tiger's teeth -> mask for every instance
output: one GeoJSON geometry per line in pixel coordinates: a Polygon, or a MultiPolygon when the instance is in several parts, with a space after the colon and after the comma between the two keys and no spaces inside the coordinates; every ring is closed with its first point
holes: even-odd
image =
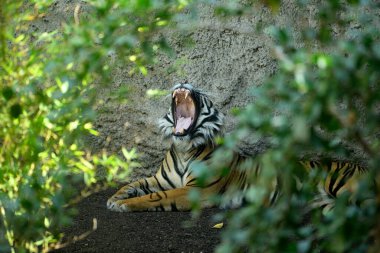
{"type": "Polygon", "coordinates": [[[178,98],[176,96],[175,100],[176,106],[178,103],[178,98]]]}
{"type": "Polygon", "coordinates": [[[172,132],[175,133],[175,127],[172,127],[172,132]]]}
{"type": "Polygon", "coordinates": [[[181,128],[179,132],[181,133],[179,134],[183,134],[184,132],[184,128],[181,128]]]}
{"type": "Polygon", "coordinates": [[[189,90],[186,90],[185,94],[185,98],[186,100],[190,92],[189,90]]]}

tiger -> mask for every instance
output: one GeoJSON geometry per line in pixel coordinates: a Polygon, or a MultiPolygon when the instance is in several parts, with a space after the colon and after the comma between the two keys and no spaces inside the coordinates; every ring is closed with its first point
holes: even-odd
{"type": "MultiPolygon", "coordinates": [[[[217,137],[222,136],[224,119],[224,115],[216,108],[210,98],[201,90],[195,88],[189,83],[175,85],[171,91],[171,106],[168,113],[158,121],[158,125],[165,139],[169,140],[171,145],[155,175],[132,182],[123,187],[107,200],[107,206],[108,210],[123,212],[150,211],[190,211],[193,203],[187,198],[191,190],[197,188],[200,192],[200,202],[201,208],[215,207],[215,203],[209,199],[216,194],[223,195],[231,188],[239,189],[239,194],[235,194],[225,202],[219,205],[223,208],[235,208],[241,206],[245,201],[245,192],[249,187],[249,177],[260,174],[261,166],[256,164],[256,168],[245,170],[240,168],[245,164],[246,156],[238,152],[234,153],[232,158],[223,166],[230,169],[226,175],[217,176],[205,185],[201,186],[197,183],[198,179],[194,170],[196,163],[210,161],[218,147],[216,141],[217,137]]],[[[330,175],[322,185],[322,192],[330,198],[324,198],[327,202],[320,205],[330,205],[331,200],[335,198],[340,192],[345,190],[343,186],[349,184],[351,179],[365,171],[361,166],[343,162],[331,162],[326,168],[330,175]]],[[[275,202],[281,192],[278,186],[275,182],[269,203],[275,202]]],[[[301,161],[302,165],[308,169],[318,166],[326,166],[314,161],[301,161]]]]}

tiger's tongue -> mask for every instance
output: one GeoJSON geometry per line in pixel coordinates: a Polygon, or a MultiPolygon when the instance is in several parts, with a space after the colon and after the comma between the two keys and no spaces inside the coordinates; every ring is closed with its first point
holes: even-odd
{"type": "Polygon", "coordinates": [[[176,133],[181,133],[181,129],[187,130],[190,127],[191,123],[191,117],[183,118],[185,117],[181,117],[177,119],[176,130],[175,128],[176,133]]]}

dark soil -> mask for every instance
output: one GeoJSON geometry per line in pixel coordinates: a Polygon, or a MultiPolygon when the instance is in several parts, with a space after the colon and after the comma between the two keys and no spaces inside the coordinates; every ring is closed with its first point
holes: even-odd
{"type": "Polygon", "coordinates": [[[211,218],[220,210],[216,209],[211,209],[203,210],[199,219],[192,222],[192,226],[186,225],[187,221],[192,221],[190,212],[152,212],[122,213],[112,212],[106,209],[106,199],[115,192],[115,189],[110,189],[105,191],[95,194],[85,199],[77,206],[79,213],[75,218],[72,225],[64,230],[66,240],[72,241],[74,237],[83,234],[92,230],[94,217],[97,222],[97,229],[90,233],[87,237],[72,243],[61,249],[54,251],[55,253],[90,252],[131,252],[135,253],[142,252],[158,252],[162,253],[169,252],[195,252],[213,252],[215,248],[220,241],[220,229],[211,228],[216,222],[211,218]]]}

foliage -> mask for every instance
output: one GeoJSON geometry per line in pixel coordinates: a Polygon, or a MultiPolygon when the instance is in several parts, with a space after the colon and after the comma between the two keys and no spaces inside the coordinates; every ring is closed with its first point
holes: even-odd
{"type": "MultiPolygon", "coordinates": [[[[263,163],[263,176],[255,180],[247,193],[248,205],[242,209],[233,211],[228,223],[219,252],[238,252],[246,250],[256,252],[314,252],[375,251],[379,247],[372,239],[380,234],[378,211],[379,205],[372,178],[379,180],[379,110],[379,64],[380,57],[378,4],[366,1],[358,2],[323,1],[314,4],[315,17],[309,17],[306,10],[304,20],[315,19],[299,31],[301,41],[294,42],[293,33],[297,28],[291,24],[286,28],[266,27],[275,41],[274,53],[278,61],[278,71],[262,86],[251,91],[256,101],[237,113],[239,125],[236,131],[224,139],[221,152],[230,152],[246,135],[269,139],[271,148],[254,160],[263,163]],[[308,174],[297,166],[300,155],[325,154],[349,160],[354,156],[362,159],[369,172],[358,184],[358,191],[351,196],[344,195],[338,198],[334,211],[324,214],[318,209],[309,210],[308,203],[315,190],[313,186],[324,174],[318,171],[308,174]],[[282,196],[274,206],[268,207],[264,203],[271,190],[268,186],[278,175],[282,188],[282,196]],[[301,187],[295,178],[302,178],[303,183],[301,187]]],[[[176,26],[176,16],[191,2],[211,3],[217,13],[227,18],[231,15],[247,15],[252,12],[252,1],[120,0],[90,0],[76,4],[74,21],[48,33],[30,32],[29,26],[44,16],[52,1],[46,0],[35,1],[5,0],[0,9],[0,128],[0,176],[0,251],[46,251],[59,241],[59,228],[68,222],[73,213],[69,204],[84,183],[86,190],[100,181],[95,172],[100,166],[106,170],[105,181],[110,183],[115,177],[124,178],[136,155],[133,151],[122,150],[127,162],[106,154],[93,155],[83,143],[83,136],[97,133],[92,126],[95,115],[93,108],[96,104],[95,83],[109,83],[109,56],[115,53],[131,72],[147,73],[147,64],[155,63],[155,54],[160,50],[172,52],[161,31],[176,26]],[[86,8],[86,12],[81,16],[80,8],[86,8]]],[[[263,1],[275,11],[281,11],[281,1],[263,1]]],[[[298,1],[299,8],[310,10],[309,1],[298,1]]],[[[150,95],[154,96],[160,93],[153,89],[150,95]]]]}
{"type": "Polygon", "coordinates": [[[46,251],[59,241],[59,228],[67,224],[74,213],[70,204],[78,194],[76,188],[89,192],[94,185],[100,183],[96,173],[99,167],[106,171],[103,180],[109,183],[116,179],[124,179],[130,168],[134,166],[135,152],[123,149],[124,161],[114,155],[94,154],[83,144],[84,136],[91,134],[97,135],[91,124],[95,117],[94,106],[96,100],[94,83],[107,83],[109,75],[108,56],[115,51],[122,60],[127,59],[130,63],[130,71],[136,69],[146,75],[146,64],[152,62],[156,50],[166,47],[166,42],[156,32],[166,27],[172,16],[183,8],[187,1],[101,1],[93,0],[76,6],[75,21],[64,25],[49,33],[30,32],[29,27],[44,16],[52,1],[45,0],[28,2],[11,0],[2,2],[0,10],[0,81],[1,85],[0,106],[0,218],[0,252],[37,252],[46,251]],[[88,16],[81,17],[79,11],[83,5],[89,9],[88,16]]]}
{"type": "MultiPolygon", "coordinates": [[[[380,160],[379,123],[380,96],[379,89],[380,71],[380,43],[378,3],[362,1],[321,1],[311,7],[315,9],[315,17],[309,16],[310,4],[307,0],[297,4],[305,14],[304,20],[313,20],[299,30],[291,24],[287,27],[266,27],[274,41],[274,53],[278,63],[278,71],[262,85],[253,89],[254,102],[236,113],[239,124],[237,130],[223,140],[224,145],[217,157],[222,156],[238,145],[239,141],[248,136],[269,140],[270,148],[253,159],[263,165],[263,175],[257,179],[252,179],[253,185],[246,194],[248,202],[247,207],[231,212],[227,228],[217,252],[374,252],[379,249],[379,242],[373,239],[379,238],[379,200],[377,196],[379,188],[375,186],[373,178],[380,183],[380,160]],[[316,185],[325,175],[324,171],[315,170],[308,174],[299,164],[299,159],[319,158],[327,162],[326,157],[359,163],[368,168],[368,173],[358,181],[356,193],[339,195],[334,210],[322,214],[321,208],[310,209],[308,205],[316,192],[316,185]],[[282,195],[274,206],[268,206],[265,201],[271,193],[272,183],[277,177],[281,186],[282,195]],[[296,42],[294,38],[294,30],[300,33],[302,38],[296,42]]],[[[231,9],[217,9],[232,15],[245,15],[248,6],[231,9]]],[[[281,10],[281,1],[264,1],[275,5],[275,9],[281,10]]]]}

